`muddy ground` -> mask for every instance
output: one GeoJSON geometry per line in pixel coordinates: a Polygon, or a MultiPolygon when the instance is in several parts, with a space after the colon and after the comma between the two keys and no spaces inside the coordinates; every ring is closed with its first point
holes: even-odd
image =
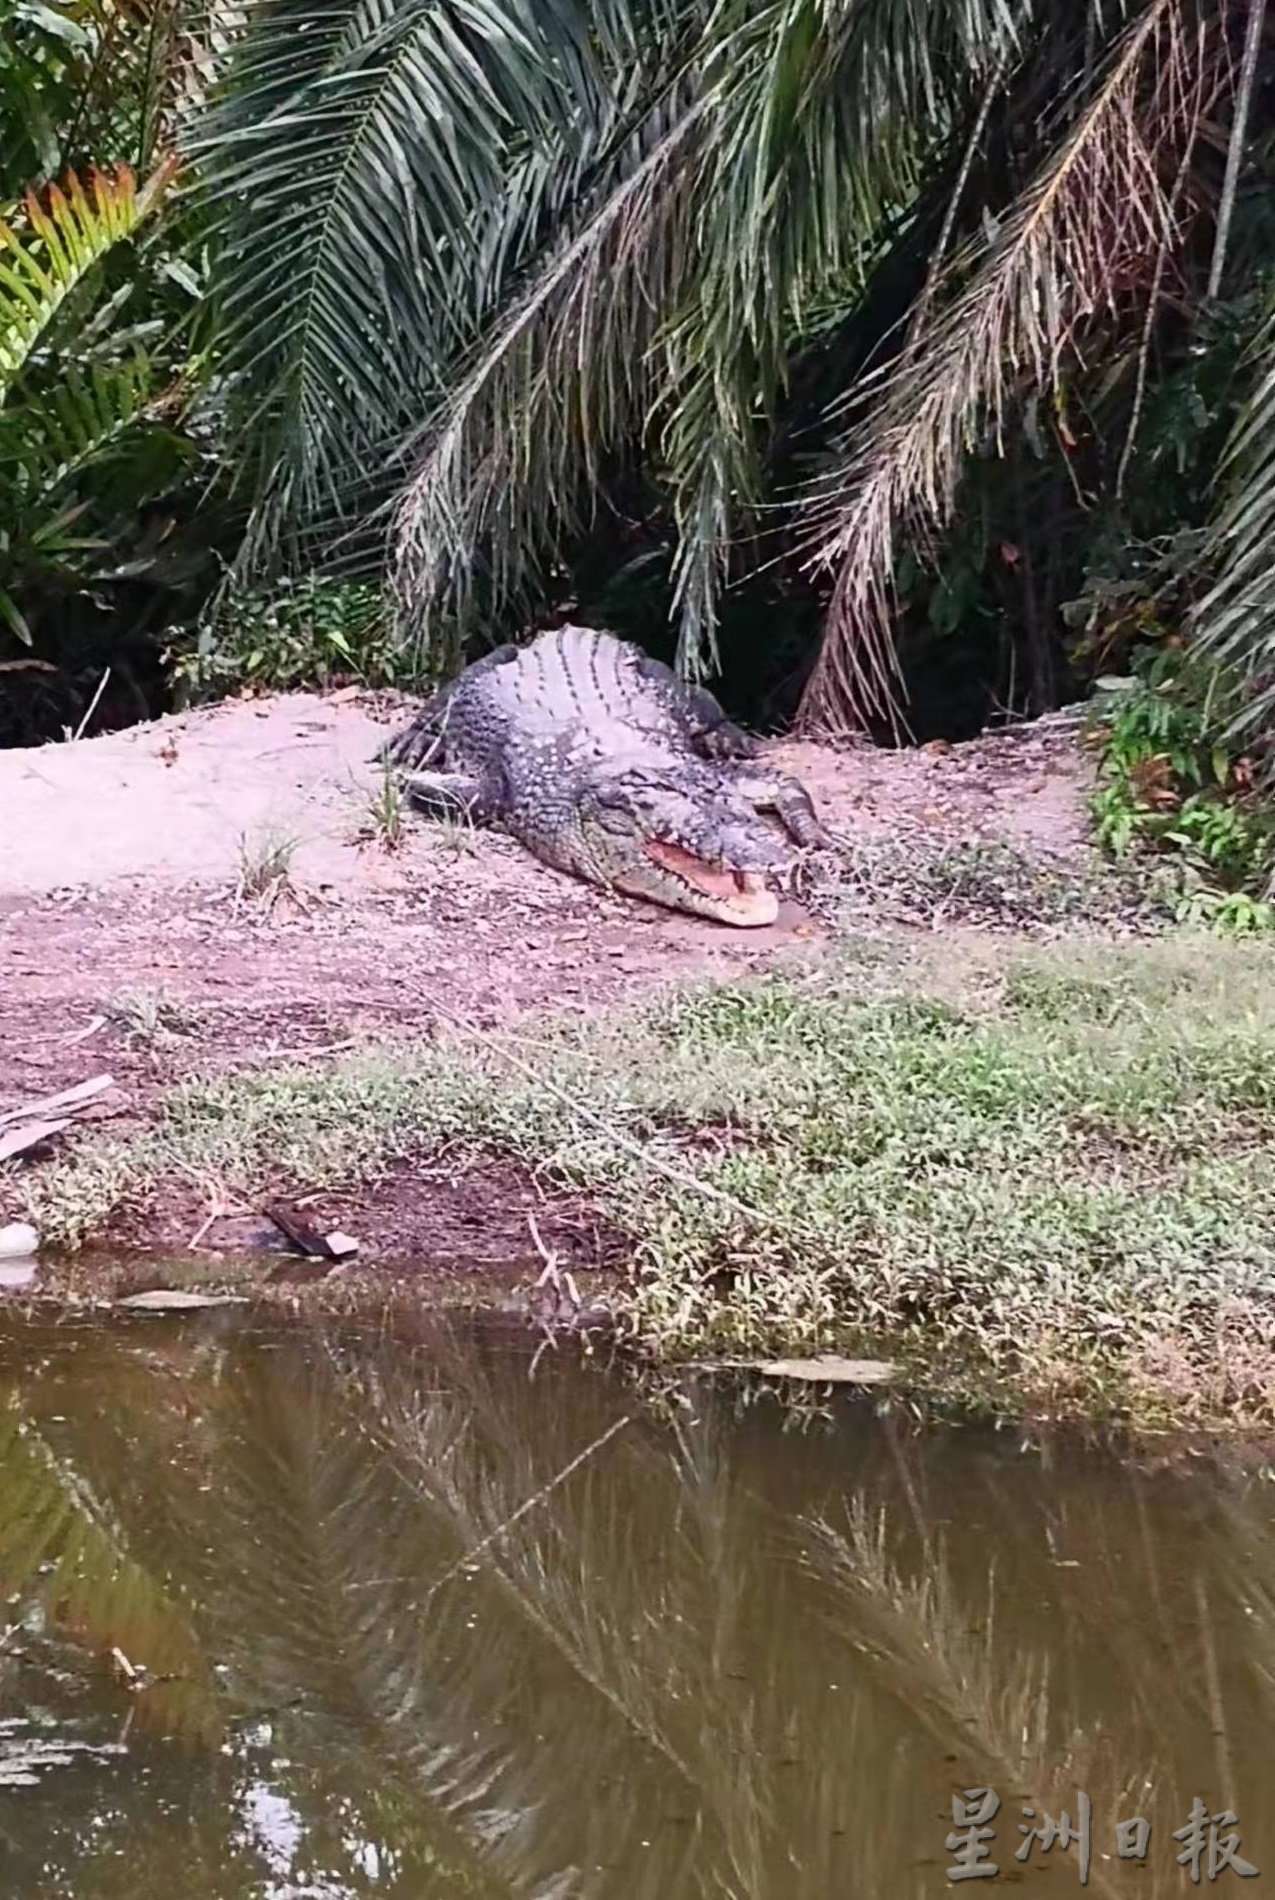
{"type": "MultiPolygon", "coordinates": [[[[768,930],[741,933],[593,891],[540,865],[506,838],[409,821],[399,848],[387,851],[370,815],[380,777],[368,761],[402,703],[351,691],[228,702],[97,739],[0,754],[0,1113],[106,1071],[116,1083],[78,1119],[127,1129],[145,1119],[158,1092],[189,1070],[320,1060],[372,1042],[421,1036],[441,1012],[492,1025],[538,1009],[589,1011],[659,984],[705,976],[729,977],[818,943],[823,927],[794,902],[768,930]],[[288,873],[266,898],[244,894],[242,876],[278,844],[288,873]],[[160,992],[178,1007],[177,1032],[148,1033],[145,1010],[160,992]]],[[[895,752],[776,742],[774,760],[806,781],[829,828],[847,838],[921,840],[929,851],[982,838],[1055,860],[1083,857],[1088,766],[1071,738],[1048,723],[951,747],[895,752]]],[[[586,1210],[546,1206],[530,1180],[449,1172],[445,1159],[431,1177],[385,1183],[377,1207],[333,1204],[321,1213],[358,1223],[367,1248],[458,1260],[500,1255],[536,1205],[571,1258],[607,1252],[586,1210]]],[[[123,1231],[119,1238],[161,1246],[184,1244],[204,1225],[208,1197],[195,1184],[123,1231]]],[[[200,1234],[201,1245],[229,1246],[260,1232],[260,1218],[228,1210],[200,1234]]]]}

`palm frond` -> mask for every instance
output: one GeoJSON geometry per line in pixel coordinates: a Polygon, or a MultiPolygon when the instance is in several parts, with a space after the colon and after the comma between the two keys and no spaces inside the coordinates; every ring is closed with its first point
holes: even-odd
{"type": "Polygon", "coordinates": [[[405,0],[248,0],[244,28],[226,62],[217,103],[191,141],[204,179],[217,244],[222,369],[232,388],[231,437],[257,449],[257,484],[270,484],[281,516],[341,511],[342,490],[434,410],[457,357],[471,350],[508,258],[506,243],[492,236],[505,225],[511,167],[527,150],[577,156],[611,112],[616,72],[633,61],[630,15],[617,4],[594,9],[573,0],[405,0]]]}
{"type": "Polygon", "coordinates": [[[1238,732],[1246,739],[1266,737],[1275,719],[1275,474],[1275,295],[1272,291],[1249,352],[1254,385],[1238,417],[1218,469],[1220,499],[1212,531],[1212,549],[1218,572],[1216,583],[1198,607],[1194,617],[1196,633],[1202,647],[1215,658],[1232,667],[1247,686],[1239,718],[1238,732]]]}
{"type": "Polygon", "coordinates": [[[1165,178],[1167,157],[1183,146],[1204,105],[1224,83],[1225,66],[1200,29],[1191,32],[1179,0],[1151,0],[1118,42],[1091,98],[1051,159],[993,238],[962,254],[947,274],[948,283],[965,282],[890,374],[859,386],[853,398],[876,403],[863,428],[848,434],[833,467],[804,501],[804,516],[814,544],[810,567],[836,575],[821,650],[798,713],[805,728],[853,730],[873,715],[893,717],[899,681],[889,626],[896,537],[902,523],[920,540],[947,524],[965,454],[988,435],[999,436],[1008,410],[1023,385],[1050,385],[1087,319],[1144,294],[1166,233],[1177,236],[1165,178]]]}
{"type": "Polygon", "coordinates": [[[618,182],[593,202],[574,237],[550,257],[486,344],[428,437],[424,455],[397,508],[394,535],[394,583],[402,625],[418,643],[427,643],[444,612],[462,627],[473,603],[475,574],[486,561],[494,594],[508,598],[530,565],[582,511],[603,459],[640,428],[650,401],[650,351],[688,266],[688,189],[702,113],[673,96],[651,115],[618,182]]]}
{"type": "Polygon", "coordinates": [[[0,403],[4,402],[48,326],[79,283],[118,242],[132,235],[158,202],[174,168],[166,162],[139,188],[132,170],[123,164],[112,173],[68,174],[62,183],[28,195],[15,221],[0,220],[0,403]]]}
{"type": "Polygon", "coordinates": [[[35,401],[11,404],[0,415],[0,494],[11,488],[18,507],[43,507],[74,478],[102,459],[150,414],[156,395],[154,366],[145,351],[136,349],[117,362],[71,366],[35,401]]]}
{"type": "Polygon", "coordinates": [[[793,336],[830,289],[864,281],[886,212],[913,199],[929,156],[949,138],[980,73],[1002,70],[1028,6],[918,6],[914,0],[772,0],[760,7],[742,0],[722,0],[709,24],[703,84],[707,104],[699,267],[691,304],[674,325],[668,342],[675,399],[662,436],[680,539],[675,575],[682,669],[693,673],[716,661],[716,599],[727,569],[732,522],[758,497],[758,428],[772,419],[793,336]]]}

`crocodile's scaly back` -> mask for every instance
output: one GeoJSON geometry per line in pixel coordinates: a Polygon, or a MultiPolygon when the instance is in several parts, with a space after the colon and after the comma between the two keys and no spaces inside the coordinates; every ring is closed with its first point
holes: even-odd
{"type": "Polygon", "coordinates": [[[693,753],[685,709],[679,708],[676,681],[660,679],[658,670],[636,647],[593,629],[568,626],[547,633],[490,669],[461,676],[452,716],[466,719],[495,716],[499,723],[515,722],[520,731],[575,730],[592,756],[603,757],[633,750],[638,737],[650,740],[654,748],[693,753]]]}
{"type": "Polygon", "coordinates": [[[591,881],[734,923],[769,922],[777,909],[764,875],[789,861],[778,830],[757,814],[771,808],[799,842],[813,842],[818,829],[807,795],[796,783],[743,763],[756,757],[756,745],[728,722],[711,694],[677,681],[668,669],[612,635],[577,626],[544,633],[527,647],[502,649],[476,663],[426,705],[412,725],[389,745],[386,756],[409,770],[413,797],[428,809],[462,809],[476,821],[496,821],[545,861],[591,881]]]}

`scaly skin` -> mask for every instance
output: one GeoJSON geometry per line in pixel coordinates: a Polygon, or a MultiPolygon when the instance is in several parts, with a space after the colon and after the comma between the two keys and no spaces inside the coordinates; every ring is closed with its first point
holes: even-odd
{"type": "Polygon", "coordinates": [[[746,927],[773,922],[778,903],[765,878],[791,863],[791,843],[808,847],[826,842],[805,787],[759,762],[757,744],[731,724],[708,692],[678,682],[669,669],[609,634],[567,626],[543,635],[524,649],[505,647],[473,665],[432,699],[380,755],[398,766],[415,805],[431,814],[461,814],[476,823],[498,823],[545,863],[588,881],[679,910],[746,927]]]}

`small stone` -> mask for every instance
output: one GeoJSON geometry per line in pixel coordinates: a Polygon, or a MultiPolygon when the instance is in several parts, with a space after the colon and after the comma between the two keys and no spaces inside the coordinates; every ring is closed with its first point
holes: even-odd
{"type": "Polygon", "coordinates": [[[38,1233],[34,1226],[26,1222],[14,1222],[0,1228],[0,1260],[24,1259],[35,1254],[39,1243],[38,1233]]]}
{"type": "Polygon", "coordinates": [[[360,1244],[358,1240],[338,1230],[325,1234],[324,1239],[332,1259],[341,1260],[357,1255],[360,1249],[360,1244]]]}

